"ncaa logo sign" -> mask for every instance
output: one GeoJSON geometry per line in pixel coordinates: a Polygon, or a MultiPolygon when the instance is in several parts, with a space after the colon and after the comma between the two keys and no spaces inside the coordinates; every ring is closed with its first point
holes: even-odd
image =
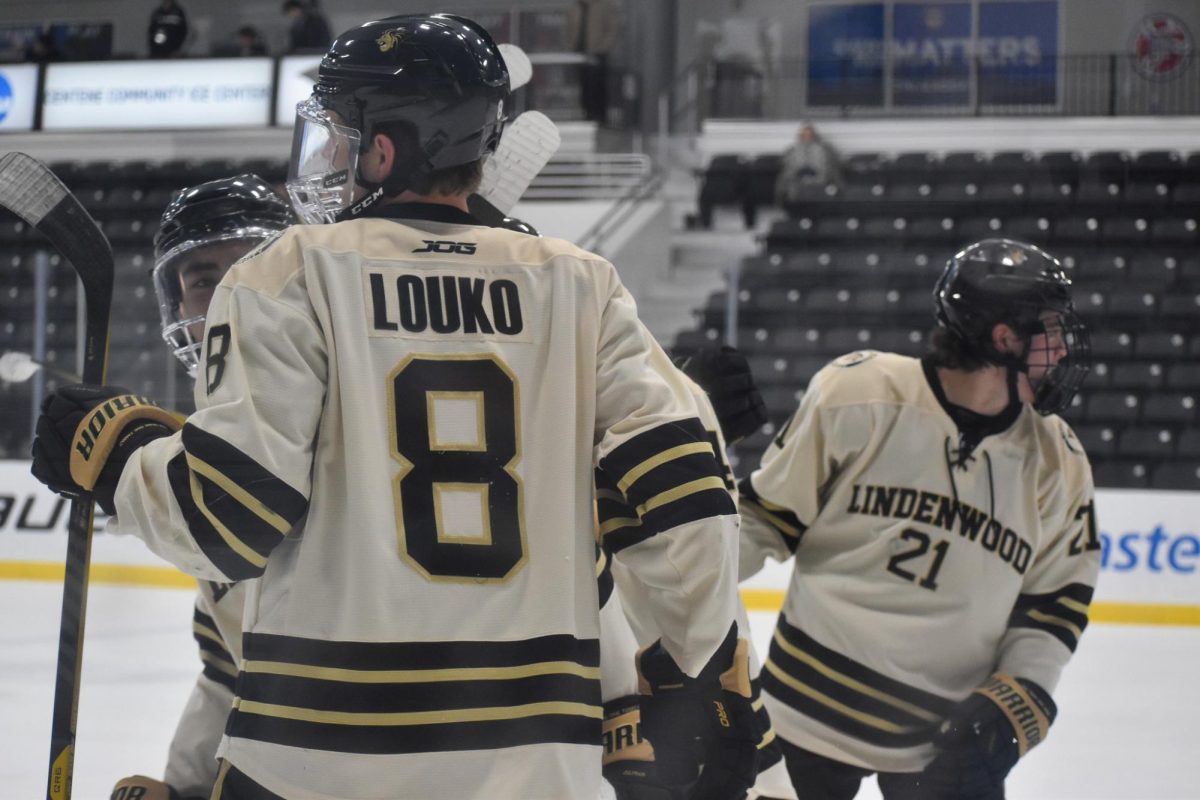
{"type": "Polygon", "coordinates": [[[13,103],[13,93],[11,85],[2,73],[0,73],[0,122],[3,122],[8,115],[13,103]]]}

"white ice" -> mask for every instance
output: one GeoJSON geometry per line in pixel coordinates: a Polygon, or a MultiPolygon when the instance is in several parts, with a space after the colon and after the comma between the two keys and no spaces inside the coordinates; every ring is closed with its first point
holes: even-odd
{"type": "MultiPolygon", "coordinates": [[[[1168,800],[1200,797],[1200,628],[1093,625],[1088,631],[1056,694],[1061,714],[1047,741],[1021,763],[1010,778],[1008,796],[1014,800],[1168,800]]],[[[134,772],[161,777],[170,735],[200,665],[191,633],[192,595],[188,591],[92,585],[89,596],[73,795],[78,800],[103,800],[116,779],[134,772]]],[[[48,583],[0,580],[0,799],[23,800],[44,796],[61,587],[48,583]]],[[[773,624],[773,614],[752,613],[756,642],[765,646],[773,624]]],[[[879,798],[874,784],[860,791],[860,798],[879,798]]]]}

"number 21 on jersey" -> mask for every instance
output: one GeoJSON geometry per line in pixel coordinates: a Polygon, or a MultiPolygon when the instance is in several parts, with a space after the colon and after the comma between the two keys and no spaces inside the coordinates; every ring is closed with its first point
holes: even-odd
{"type": "Polygon", "coordinates": [[[507,366],[491,353],[449,355],[411,354],[390,373],[387,387],[391,457],[401,465],[392,484],[401,557],[430,580],[487,583],[505,582],[524,566],[527,558],[522,481],[516,471],[521,455],[519,383],[507,366]]]}

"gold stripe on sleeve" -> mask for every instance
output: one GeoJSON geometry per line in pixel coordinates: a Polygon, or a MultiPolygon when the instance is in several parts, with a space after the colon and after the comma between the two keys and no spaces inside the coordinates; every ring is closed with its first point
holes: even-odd
{"type": "Polygon", "coordinates": [[[666,462],[694,454],[707,452],[712,455],[713,451],[711,444],[707,442],[692,442],[667,449],[633,467],[617,482],[621,492],[628,494],[629,487],[648,472],[666,462]]]}
{"type": "Polygon", "coordinates": [[[231,480],[213,466],[203,461],[191,453],[187,453],[187,462],[190,470],[197,472],[207,478],[225,491],[243,506],[260,518],[269,525],[285,535],[291,530],[292,525],[285,519],[268,508],[260,501],[231,480]]]}
{"type": "Polygon", "coordinates": [[[189,481],[193,502],[229,547],[246,561],[260,569],[265,569],[267,559],[256,552],[234,535],[216,516],[207,506],[203,497],[203,491],[195,472],[189,470],[189,481]]]}
{"type": "Polygon", "coordinates": [[[718,489],[722,491],[726,491],[723,479],[718,476],[710,476],[688,482],[649,498],[646,502],[638,506],[636,510],[640,518],[647,513],[659,507],[696,493],[712,489],[718,489]]]}
{"type": "Polygon", "coordinates": [[[1067,620],[1035,610],[1028,610],[1027,616],[1042,623],[1055,626],[1060,627],[1070,632],[1077,641],[1082,635],[1082,630],[1075,624],[1067,620]]]}

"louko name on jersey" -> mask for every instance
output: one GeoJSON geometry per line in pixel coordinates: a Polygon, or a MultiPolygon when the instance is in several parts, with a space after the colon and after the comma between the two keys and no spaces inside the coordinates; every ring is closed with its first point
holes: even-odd
{"type": "Polygon", "coordinates": [[[949,532],[954,532],[957,524],[959,536],[977,542],[986,550],[993,552],[1019,574],[1025,573],[1032,555],[1032,547],[1026,539],[1011,529],[1004,526],[984,512],[953,498],[932,492],[910,488],[855,484],[847,510],[852,513],[912,520],[940,527],[949,532]]]}
{"type": "Polygon", "coordinates": [[[422,275],[386,269],[370,269],[365,272],[373,326],[375,335],[403,335],[402,331],[411,333],[507,335],[516,336],[525,329],[518,287],[513,280],[444,274],[422,275]]]}

